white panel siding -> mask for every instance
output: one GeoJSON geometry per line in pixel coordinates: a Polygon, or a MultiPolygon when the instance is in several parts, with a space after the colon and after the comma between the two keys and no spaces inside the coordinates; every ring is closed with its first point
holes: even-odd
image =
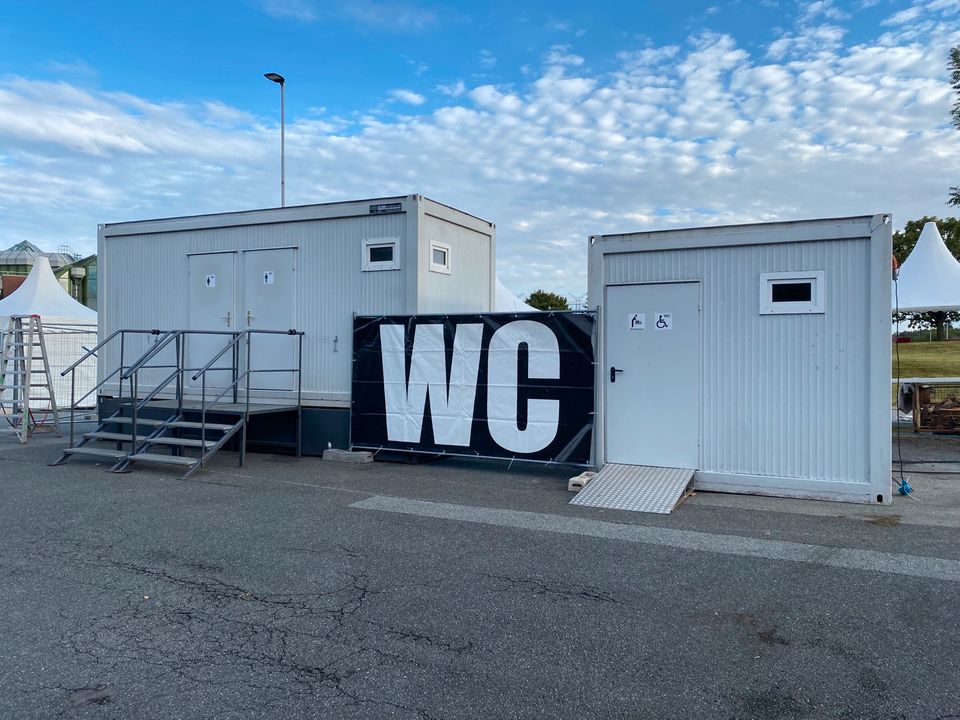
{"type": "MultiPolygon", "coordinates": [[[[700,471],[856,483],[869,482],[868,416],[869,412],[870,240],[866,239],[606,254],[603,258],[603,284],[697,280],[702,283],[702,442],[700,471]],[[759,315],[760,272],[826,270],[826,313],[813,315],[759,315]]],[[[656,412],[656,408],[645,407],[642,412],[656,412]]]]}
{"type": "MultiPolygon", "coordinates": [[[[121,328],[149,328],[178,329],[187,327],[187,257],[189,253],[288,247],[298,247],[296,316],[290,319],[290,325],[305,332],[303,349],[304,391],[315,398],[348,399],[350,390],[353,314],[406,313],[406,293],[417,269],[404,267],[395,271],[361,272],[361,242],[364,237],[399,236],[398,256],[404,260],[407,237],[407,213],[391,214],[189,230],[138,235],[111,236],[108,226],[100,247],[101,281],[101,337],[121,328]]],[[[237,314],[243,328],[244,297],[238,280],[237,314]]],[[[116,366],[117,356],[106,356],[99,366],[104,373],[116,366]]]]}
{"type": "Polygon", "coordinates": [[[420,287],[418,305],[418,313],[466,313],[487,312],[491,310],[490,299],[492,252],[491,236],[425,213],[422,222],[419,261],[420,287]],[[450,246],[451,274],[430,272],[431,242],[440,242],[450,246]]]}

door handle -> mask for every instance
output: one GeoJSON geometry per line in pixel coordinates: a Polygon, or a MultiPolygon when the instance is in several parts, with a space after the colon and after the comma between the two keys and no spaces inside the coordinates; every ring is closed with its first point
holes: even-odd
{"type": "Polygon", "coordinates": [[[612,366],[610,368],[610,382],[615,384],[616,380],[616,373],[624,373],[623,369],[618,369],[612,366]]]}
{"type": "Polygon", "coordinates": [[[222,316],[220,316],[226,320],[226,326],[229,327],[231,326],[231,312],[227,311],[226,315],[222,316]]]}
{"type": "Polygon", "coordinates": [[[247,309],[246,314],[246,320],[249,327],[252,323],[253,317],[254,317],[251,311],[247,309]]]}

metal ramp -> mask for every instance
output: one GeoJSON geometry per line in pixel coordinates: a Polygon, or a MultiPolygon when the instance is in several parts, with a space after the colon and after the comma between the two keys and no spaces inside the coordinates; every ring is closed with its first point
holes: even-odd
{"type": "Polygon", "coordinates": [[[692,486],[694,473],[693,469],[632,465],[608,463],[601,470],[571,501],[572,505],[663,514],[669,514],[686,495],[692,486]]]}

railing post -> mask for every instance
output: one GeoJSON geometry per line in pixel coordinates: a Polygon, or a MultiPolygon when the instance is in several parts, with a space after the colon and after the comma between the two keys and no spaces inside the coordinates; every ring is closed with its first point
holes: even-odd
{"type": "Polygon", "coordinates": [[[206,414],[206,372],[203,372],[201,376],[202,393],[201,394],[201,437],[200,460],[201,467],[204,467],[205,463],[205,436],[206,414]]]}
{"type": "Polygon", "coordinates": [[[183,362],[185,339],[183,335],[178,333],[176,344],[177,387],[176,385],[177,401],[177,412],[178,416],[182,414],[183,390],[183,362]]]}
{"type": "Polygon", "coordinates": [[[301,457],[302,449],[302,353],[302,343],[303,333],[298,334],[298,350],[297,373],[297,404],[296,439],[296,457],[301,457]]]}
{"type": "Polygon", "coordinates": [[[233,337],[234,341],[232,349],[232,373],[233,403],[238,404],[238,394],[239,362],[240,352],[239,345],[236,341],[239,336],[235,333],[233,337]]]}
{"type": "Polygon", "coordinates": [[[246,339],[246,365],[245,370],[246,374],[245,411],[243,417],[243,425],[241,433],[240,462],[241,466],[245,463],[245,459],[247,438],[247,427],[249,423],[250,393],[250,387],[252,374],[251,361],[251,353],[252,333],[247,330],[246,339]]]}
{"type": "Polygon", "coordinates": [[[135,371],[130,379],[132,416],[132,423],[131,454],[136,454],[137,448],[137,435],[138,401],[137,397],[138,393],[138,378],[139,370],[135,371]]]}
{"type": "MultiPolygon", "coordinates": [[[[118,398],[122,401],[123,393],[124,358],[125,350],[125,343],[126,331],[121,329],[120,358],[120,372],[118,398]]],[[[98,361],[98,367],[99,365],[99,359],[98,361]]]]}
{"type": "Polygon", "coordinates": [[[70,416],[70,446],[74,447],[74,429],[75,403],[76,405],[75,396],[75,375],[76,367],[71,372],[71,393],[70,416]]]}

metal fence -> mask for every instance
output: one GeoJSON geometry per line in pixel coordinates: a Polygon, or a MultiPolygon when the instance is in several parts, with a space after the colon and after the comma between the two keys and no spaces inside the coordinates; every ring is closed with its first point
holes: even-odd
{"type": "MultiPolygon", "coordinates": [[[[71,399],[71,376],[61,377],[60,373],[78,359],[84,352],[97,344],[97,324],[71,324],[43,323],[43,332],[50,372],[53,385],[52,391],[58,407],[68,407],[71,399]]],[[[76,377],[76,396],[79,397],[96,385],[96,362],[91,360],[76,377]]],[[[31,410],[49,410],[49,400],[37,398],[31,400],[31,410]]],[[[0,404],[7,407],[13,399],[12,391],[6,390],[0,396],[0,404]]],[[[42,370],[42,363],[35,358],[32,369],[42,370]]],[[[86,403],[91,407],[95,406],[97,397],[91,396],[86,403]]],[[[5,330],[0,330],[0,348],[2,346],[5,330]]],[[[36,387],[36,395],[43,396],[46,392],[36,387]]],[[[37,378],[42,376],[36,375],[33,381],[38,382],[37,378]]]]}

